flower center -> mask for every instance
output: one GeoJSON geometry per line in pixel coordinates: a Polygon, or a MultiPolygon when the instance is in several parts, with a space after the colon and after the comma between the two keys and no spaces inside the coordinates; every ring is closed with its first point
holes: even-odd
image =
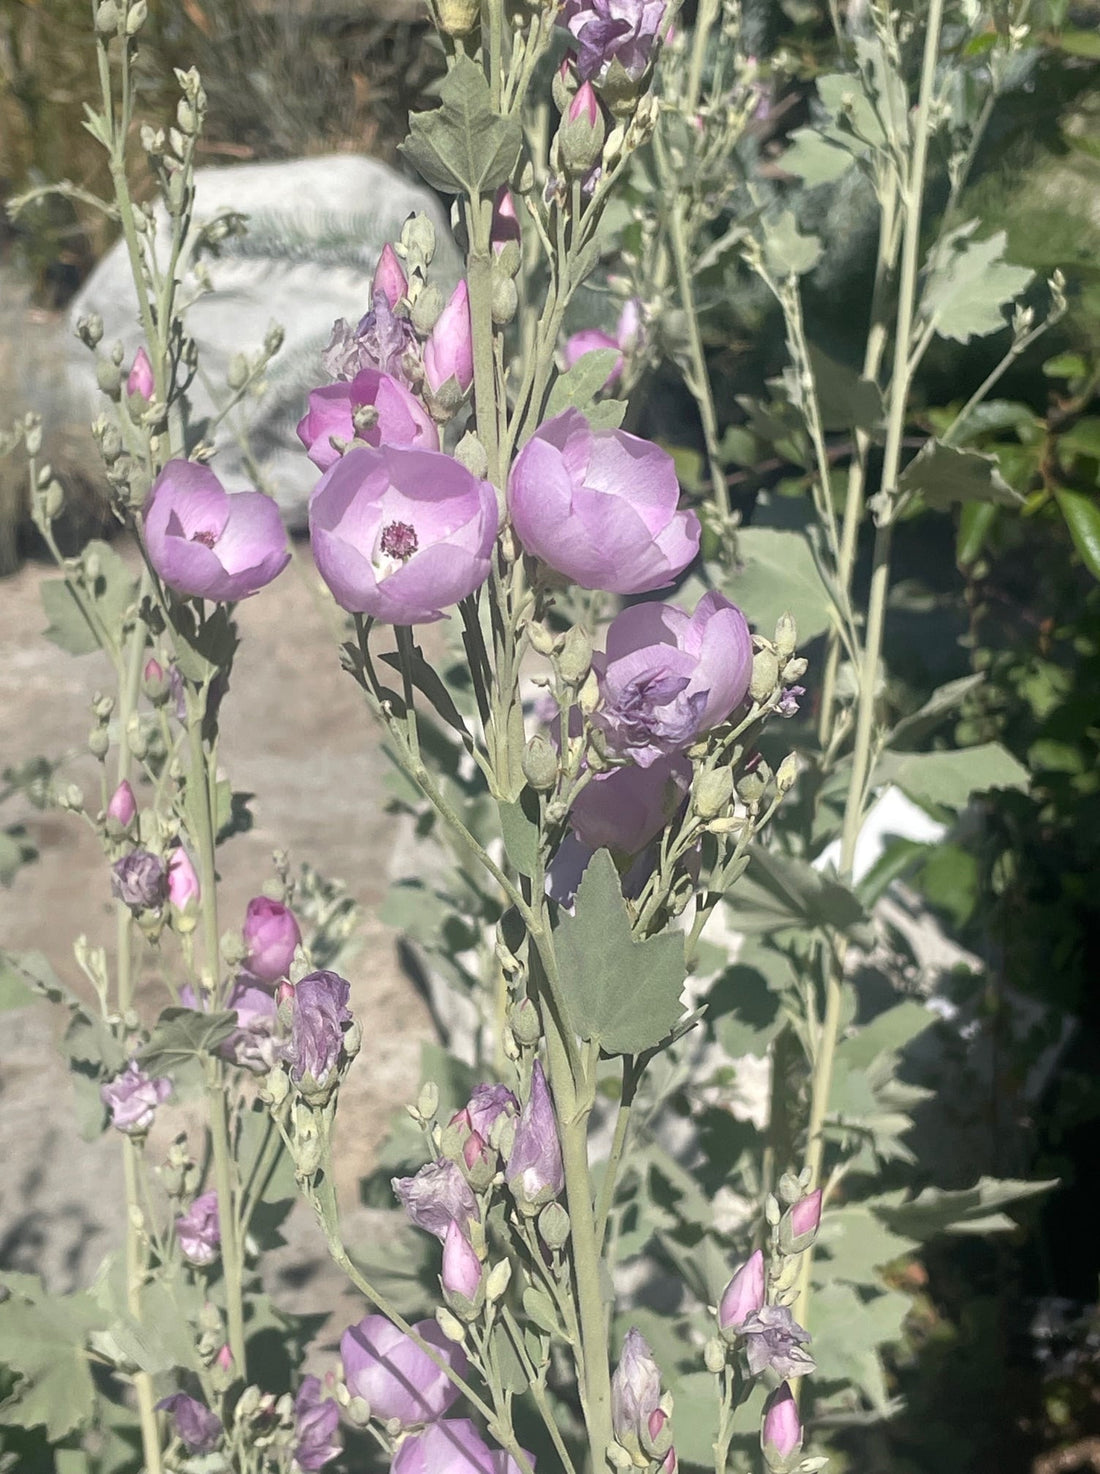
{"type": "Polygon", "coordinates": [[[212,550],[217,540],[216,534],[209,530],[203,530],[201,529],[194,532],[191,536],[190,541],[200,543],[212,550]]]}
{"type": "Polygon", "coordinates": [[[397,520],[386,525],[381,532],[380,549],[384,554],[404,562],[417,552],[419,545],[415,529],[409,524],[397,520]]]}

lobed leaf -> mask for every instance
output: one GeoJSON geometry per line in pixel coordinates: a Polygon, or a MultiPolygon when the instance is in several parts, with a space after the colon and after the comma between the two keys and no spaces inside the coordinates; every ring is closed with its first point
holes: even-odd
{"type": "Polygon", "coordinates": [[[522,129],[519,117],[503,115],[492,110],[490,88],[481,67],[468,57],[459,56],[440,87],[441,105],[437,110],[410,114],[410,132],[400,149],[428,184],[446,193],[476,196],[490,193],[509,179],[517,163],[522,142],[522,129]]]}

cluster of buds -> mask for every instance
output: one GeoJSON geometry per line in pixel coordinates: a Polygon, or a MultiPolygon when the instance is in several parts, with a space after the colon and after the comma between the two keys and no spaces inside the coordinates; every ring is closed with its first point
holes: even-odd
{"type": "Polygon", "coordinates": [[[774,641],[759,635],[754,636],[754,655],[750,693],[753,700],[762,710],[773,710],[780,716],[793,717],[799,709],[799,698],[806,693],[797,683],[806,673],[809,664],[805,658],[796,656],[797,629],[793,616],[786,612],[777,623],[774,641]]]}
{"type": "Polygon", "coordinates": [[[662,1394],[660,1371],[646,1342],[637,1330],[632,1328],[625,1336],[619,1362],[612,1377],[611,1390],[612,1424],[615,1440],[608,1450],[608,1459],[620,1470],[638,1469],[654,1471],[658,1474],[675,1474],[678,1466],[671,1425],[672,1399],[669,1393],[662,1394]]]}

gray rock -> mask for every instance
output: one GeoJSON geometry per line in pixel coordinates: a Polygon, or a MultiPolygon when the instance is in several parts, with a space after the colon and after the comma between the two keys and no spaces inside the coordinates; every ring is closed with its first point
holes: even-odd
{"type": "MultiPolygon", "coordinates": [[[[199,421],[213,414],[227,399],[226,376],[233,354],[258,351],[272,322],[285,328],[285,342],[267,374],[267,391],[260,400],[249,399],[218,428],[215,467],[224,484],[235,490],[259,483],[274,495],[293,530],[305,527],[307,499],[318,476],[295,435],[295,426],[304,411],[309,389],[325,381],[319,357],[339,316],[354,321],[369,309],[371,277],[382,246],[397,237],[406,218],[417,211],[428,214],[438,230],[437,265],[442,282],[456,278],[458,261],[445,217],[435,196],[377,159],[342,154],[302,160],[202,169],[196,173],[196,224],[230,209],[248,217],[248,235],[226,241],[218,258],[205,261],[213,289],[200,295],[187,312],[187,325],[200,350],[200,373],[190,391],[192,420],[199,421]],[[249,471],[249,455],[259,478],[249,471]]],[[[121,339],[128,364],[143,340],[125,245],[120,240],[100,263],[72,305],[71,320],[97,312],[105,323],[104,348],[121,339]]],[[[91,354],[74,338],[70,354],[72,386],[94,415],[98,410],[91,354]]],[[[158,255],[163,261],[168,222],[162,214],[158,220],[158,255]]],[[[184,289],[185,301],[194,285],[190,277],[184,289]]]]}

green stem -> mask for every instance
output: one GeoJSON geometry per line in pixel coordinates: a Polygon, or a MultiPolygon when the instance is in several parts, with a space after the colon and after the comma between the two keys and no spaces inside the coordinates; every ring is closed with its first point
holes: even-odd
{"type": "MultiPolygon", "coordinates": [[[[851,879],[856,846],[864,815],[871,763],[876,705],[876,684],[882,653],[892,540],[892,505],[898,478],[909,389],[909,358],[916,304],[921,222],[934,84],[945,0],[930,0],[912,152],[904,190],[905,219],[889,410],[881,487],[887,502],[876,533],[866,636],[859,674],[855,743],[841,839],[840,873],[851,879]]],[[[845,946],[839,941],[831,958],[826,985],[826,1008],[814,1065],[806,1162],[815,1186],[820,1182],[824,1153],[824,1130],[841,1016],[845,946]]],[[[796,1317],[805,1325],[809,1298],[813,1248],[803,1254],[796,1317]]]]}
{"type": "Polygon", "coordinates": [[[623,1083],[612,1143],[600,1192],[596,1214],[596,1243],[601,1252],[605,1240],[608,1219],[613,1203],[619,1168],[629,1130],[637,1076],[624,1057],[623,1066],[623,1083]]]}
{"type": "Polygon", "coordinates": [[[576,1474],[575,1466],[563,1439],[546,1395],[546,1389],[528,1354],[523,1334],[511,1312],[505,1304],[502,1308],[502,1319],[514,1348],[527,1376],[531,1393],[566,1474],[576,1474]]]}
{"type": "MultiPolygon", "coordinates": [[[[127,1305],[130,1316],[139,1323],[141,1318],[141,1292],[145,1270],[135,1211],[138,1207],[138,1144],[128,1135],[123,1143],[124,1180],[128,1212],[125,1245],[126,1267],[127,1305]]],[[[138,1370],[132,1377],[138,1408],[145,1474],[162,1474],[161,1445],[155,1410],[155,1397],[152,1378],[148,1372],[138,1370]]]]}
{"type": "Polygon", "coordinates": [[[467,207],[467,227],[471,244],[467,262],[467,286],[469,295],[474,365],[474,388],[477,433],[486,452],[491,478],[498,488],[503,486],[503,469],[500,462],[499,424],[493,342],[492,303],[491,202],[477,198],[469,201],[467,207]]]}

